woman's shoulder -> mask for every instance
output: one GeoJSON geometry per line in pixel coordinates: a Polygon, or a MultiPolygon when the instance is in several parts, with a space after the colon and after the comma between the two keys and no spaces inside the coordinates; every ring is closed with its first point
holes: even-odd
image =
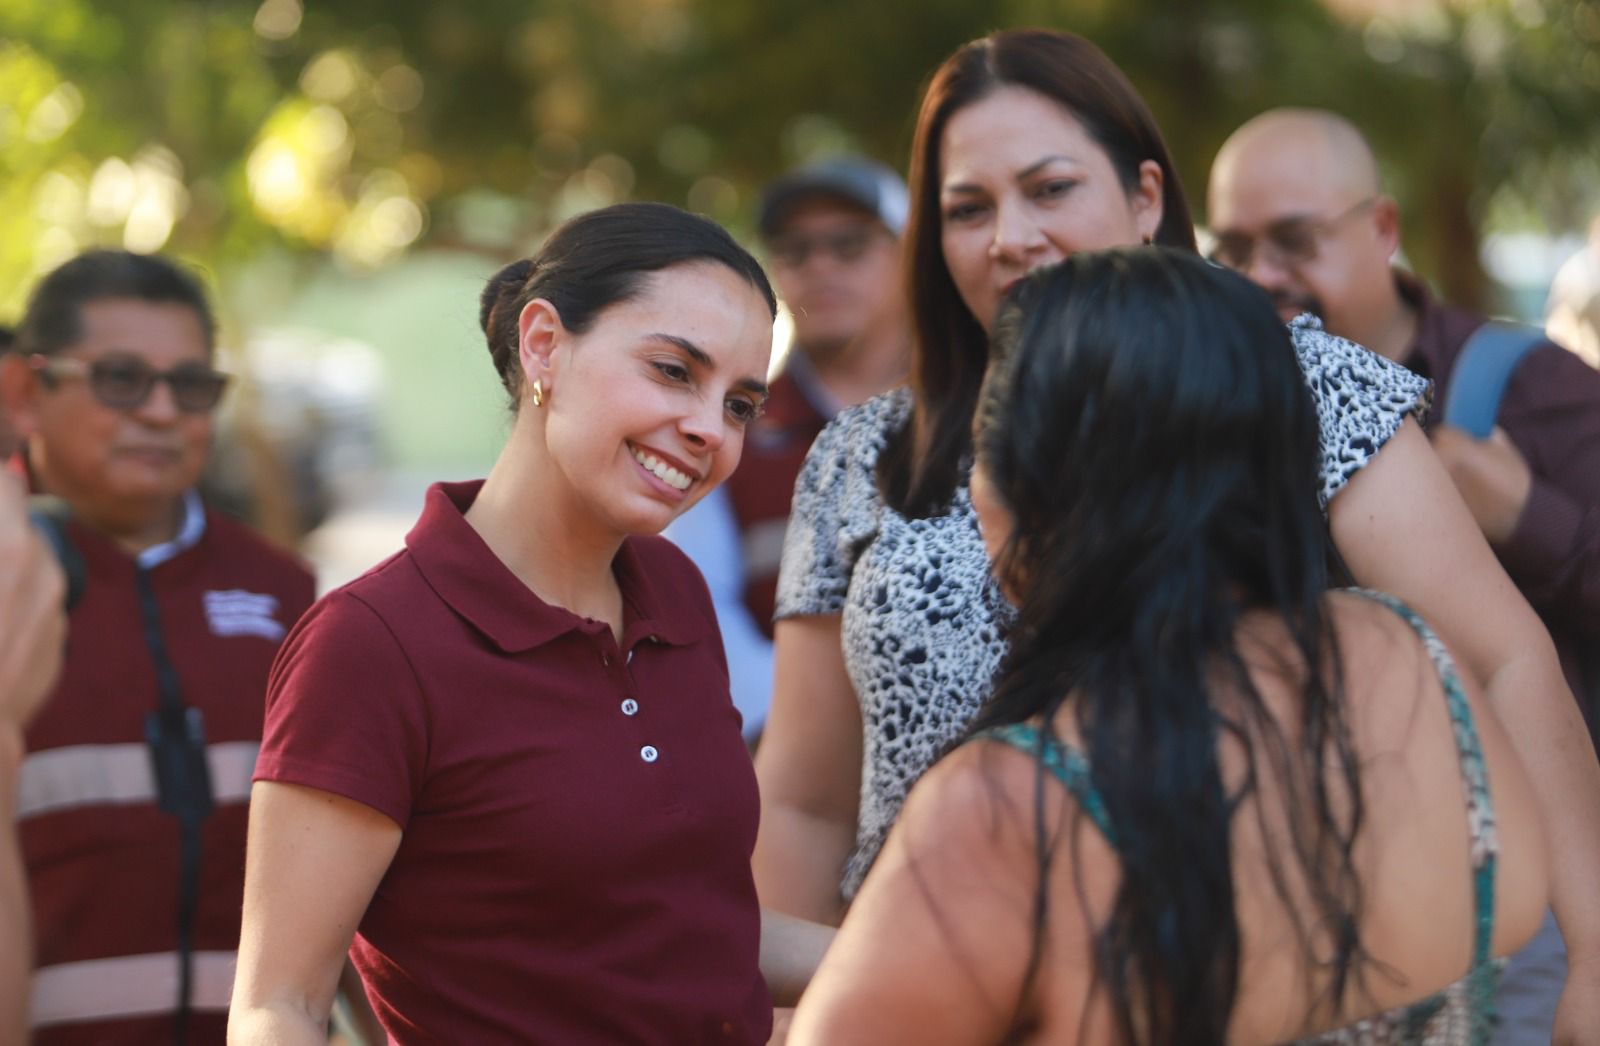
{"type": "Polygon", "coordinates": [[[398,551],[358,577],[318,597],[290,631],[278,659],[285,668],[306,658],[320,660],[330,655],[339,660],[354,661],[369,653],[389,655],[402,645],[396,635],[396,623],[418,610],[415,569],[406,550],[398,551]]]}
{"type": "Polygon", "coordinates": [[[819,535],[831,542],[840,526],[865,525],[876,516],[880,503],[876,473],[878,461],[892,436],[904,426],[911,413],[911,392],[903,386],[840,412],[816,438],[797,478],[790,530],[819,529],[819,535]]]}
{"type": "Polygon", "coordinates": [[[1299,363],[1321,408],[1326,403],[1340,408],[1367,409],[1379,408],[1423,417],[1431,405],[1432,382],[1352,341],[1328,332],[1317,317],[1306,312],[1287,325],[1299,363]]]}
{"type": "Polygon", "coordinates": [[[952,856],[969,855],[996,844],[1017,854],[1028,854],[1032,838],[1036,801],[1043,801],[1051,824],[1076,800],[1068,790],[1037,788],[1041,773],[1049,774],[1026,745],[1014,744],[1006,734],[983,733],[951,749],[926,772],[911,789],[896,829],[903,825],[908,837],[930,850],[952,856]]]}
{"type": "Polygon", "coordinates": [[[1327,332],[1316,317],[1304,313],[1289,324],[1289,332],[1298,361],[1316,405],[1322,446],[1321,495],[1324,506],[1352,477],[1372,459],[1409,416],[1421,421],[1431,405],[1432,382],[1359,345],[1327,332]]]}
{"type": "Polygon", "coordinates": [[[833,460],[846,460],[868,471],[875,469],[877,460],[890,438],[902,429],[911,416],[913,400],[909,388],[901,386],[861,403],[841,410],[824,428],[813,445],[812,456],[833,460]]]}

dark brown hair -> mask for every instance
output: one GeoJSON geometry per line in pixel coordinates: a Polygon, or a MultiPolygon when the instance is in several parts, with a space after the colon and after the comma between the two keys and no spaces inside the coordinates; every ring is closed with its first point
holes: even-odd
{"type": "Polygon", "coordinates": [[[961,47],[935,72],[924,95],[916,127],[910,168],[911,210],[906,236],[909,294],[916,334],[911,380],[915,406],[910,426],[891,441],[880,462],[880,481],[887,503],[905,515],[919,517],[940,513],[955,494],[961,461],[970,448],[970,427],[989,354],[984,326],[965,306],[943,258],[939,199],[941,174],[939,151],[944,127],[955,113],[1005,86],[1027,87],[1065,107],[1104,150],[1126,191],[1138,187],[1140,163],[1153,159],[1163,170],[1162,218],[1154,242],[1191,251],[1196,249],[1190,209],[1168,151],[1152,114],[1126,76],[1097,46],[1077,35],[1034,29],[997,32],[961,47]]]}
{"type": "Polygon", "coordinates": [[[724,265],[760,292],[772,314],[776,316],[776,298],[759,263],[720,226],[709,219],[662,203],[635,202],[615,205],[576,216],[554,231],[534,257],[509,264],[490,278],[480,298],[480,322],[497,372],[514,403],[519,399],[522,377],[518,349],[518,318],[526,304],[541,297],[554,305],[564,327],[573,333],[583,334],[606,307],[633,299],[642,292],[649,274],[680,264],[706,262],[724,265]]]}
{"type": "Polygon", "coordinates": [[[199,322],[208,354],[214,349],[216,323],[205,293],[196,275],[165,257],[112,249],[96,249],[75,256],[46,275],[33,290],[12,347],[20,355],[50,355],[75,345],[83,336],[82,309],[90,303],[110,299],[131,299],[153,304],[176,304],[191,309],[199,322]]]}

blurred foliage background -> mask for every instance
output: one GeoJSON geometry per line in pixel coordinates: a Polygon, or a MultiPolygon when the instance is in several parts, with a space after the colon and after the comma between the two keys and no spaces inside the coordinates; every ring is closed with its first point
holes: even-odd
{"type": "MultiPolygon", "coordinates": [[[[1448,296],[1467,304],[1496,304],[1477,249],[1486,230],[1552,233],[1582,229],[1600,194],[1600,0],[640,0],[138,0],[0,0],[0,323],[15,318],[35,277],[89,244],[167,251],[207,270],[235,335],[279,321],[311,295],[333,336],[362,338],[383,354],[431,359],[440,330],[469,352],[478,281],[501,261],[530,251],[557,220],[624,197],[668,200],[711,215],[747,235],[758,185],[788,165],[837,149],[858,148],[903,169],[920,88],[935,65],[957,45],[998,26],[1037,24],[1079,31],[1100,43],[1142,89],[1164,128],[1199,214],[1212,153],[1235,125],[1264,108],[1285,104],[1323,105],[1350,115],[1374,140],[1390,191],[1402,201],[1407,257],[1448,296]],[[364,295],[365,281],[421,255],[467,257],[442,279],[455,308],[435,329],[364,295]]],[[[449,435],[449,410],[430,428],[420,422],[451,371],[440,364],[410,399],[391,397],[392,427],[422,451],[449,435]]]]}
{"type": "Polygon", "coordinates": [[[1406,215],[1412,259],[1456,298],[1482,300],[1475,239],[1484,226],[1579,227],[1595,202],[1600,176],[1600,0],[884,0],[478,0],[468,5],[422,0],[139,0],[0,0],[0,311],[15,311],[32,278],[85,244],[113,243],[185,254],[219,271],[271,251],[291,257],[331,252],[353,267],[379,267],[422,243],[518,253],[565,214],[623,197],[665,198],[742,226],[757,185],[785,165],[846,145],[903,165],[917,93],[929,72],[955,45],[997,26],[1042,23],[1093,37],[1127,70],[1154,107],[1198,205],[1211,154],[1233,125],[1265,107],[1288,103],[1331,106],[1353,117],[1373,138],[1406,215]]]}

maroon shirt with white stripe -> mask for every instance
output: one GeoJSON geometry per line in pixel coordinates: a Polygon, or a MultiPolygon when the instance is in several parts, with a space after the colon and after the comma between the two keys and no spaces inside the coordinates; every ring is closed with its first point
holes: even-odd
{"type": "Polygon", "coordinates": [[[759,910],[750,867],[759,803],[708,594],[695,566],[665,538],[628,538],[613,563],[625,604],[621,644],[607,625],[543,602],[500,563],[463,517],[480,483],[435,485],[405,550],[317,604],[287,640],[273,671],[258,779],[312,787],[361,801],[399,824],[403,838],[360,923],[351,953],[387,1032],[397,1043],[764,1043],[770,1030],[771,1003],[758,967],[759,910]]]}
{"type": "MultiPolygon", "coordinates": [[[[30,728],[18,786],[19,830],[34,906],[36,955],[31,1014],[38,1046],[78,1046],[89,1043],[170,1044],[177,991],[176,927],[179,883],[179,839],[176,819],[158,810],[144,723],[159,702],[154,661],[144,638],[133,558],[98,533],[73,525],[71,535],[85,562],[89,583],[72,615],[61,682],[30,728]]],[[[184,532],[151,571],[167,654],[176,669],[183,700],[202,712],[216,806],[203,828],[202,882],[194,937],[195,975],[189,1043],[223,1043],[242,895],[247,799],[261,731],[267,672],[283,636],[314,598],[313,577],[304,567],[234,521],[204,511],[191,499],[184,532]]]]}

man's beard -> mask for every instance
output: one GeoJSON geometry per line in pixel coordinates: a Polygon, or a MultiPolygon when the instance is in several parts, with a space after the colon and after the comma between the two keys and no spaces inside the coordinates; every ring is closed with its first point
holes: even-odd
{"type": "Polygon", "coordinates": [[[1275,290],[1269,292],[1273,304],[1281,316],[1293,317],[1303,313],[1309,313],[1325,321],[1325,312],[1322,303],[1312,294],[1296,294],[1284,291],[1275,290]]]}

